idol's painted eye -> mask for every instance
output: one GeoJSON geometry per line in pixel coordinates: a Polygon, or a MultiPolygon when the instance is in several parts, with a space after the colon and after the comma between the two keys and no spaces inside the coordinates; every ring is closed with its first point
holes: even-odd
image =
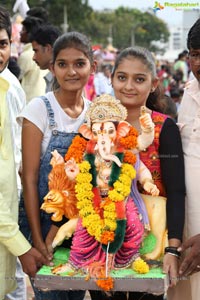
{"type": "Polygon", "coordinates": [[[93,135],[94,135],[96,138],[98,134],[96,130],[92,130],[93,135]]]}
{"type": "Polygon", "coordinates": [[[109,136],[110,135],[115,133],[115,130],[113,129],[109,129],[108,132],[109,136]]]}

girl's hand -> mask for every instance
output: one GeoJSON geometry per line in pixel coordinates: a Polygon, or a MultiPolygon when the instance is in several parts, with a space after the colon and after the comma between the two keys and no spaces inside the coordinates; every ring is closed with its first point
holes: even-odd
{"type": "Polygon", "coordinates": [[[52,245],[53,243],[53,241],[59,229],[60,228],[54,225],[51,225],[50,229],[48,233],[45,241],[46,247],[48,249],[48,253],[53,256],[53,250],[54,250],[52,245]]]}
{"type": "Polygon", "coordinates": [[[49,251],[44,241],[43,240],[37,241],[39,240],[35,241],[33,239],[33,244],[36,249],[47,259],[48,262],[49,260],[49,265],[51,261],[53,257],[53,256],[52,252],[49,251]]]}
{"type": "Polygon", "coordinates": [[[175,287],[179,279],[178,271],[179,265],[179,259],[175,256],[171,255],[170,253],[166,253],[164,256],[163,265],[163,273],[170,275],[169,276],[169,287],[175,287]]]}

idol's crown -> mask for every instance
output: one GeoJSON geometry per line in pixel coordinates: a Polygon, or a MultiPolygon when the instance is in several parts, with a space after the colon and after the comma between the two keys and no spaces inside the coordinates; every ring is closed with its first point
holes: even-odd
{"type": "Polygon", "coordinates": [[[92,123],[101,122],[108,122],[106,121],[119,122],[125,120],[127,116],[127,111],[125,107],[121,104],[119,100],[110,95],[106,94],[102,94],[101,96],[95,98],[92,102],[86,114],[86,118],[87,126],[90,127],[92,123]]]}

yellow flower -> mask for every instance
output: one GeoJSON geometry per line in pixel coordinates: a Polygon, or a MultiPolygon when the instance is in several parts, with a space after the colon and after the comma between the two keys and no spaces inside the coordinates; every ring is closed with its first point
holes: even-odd
{"type": "Polygon", "coordinates": [[[90,206],[85,206],[85,207],[81,209],[81,214],[83,217],[88,215],[89,214],[93,213],[93,208],[90,206]]]}
{"type": "Polygon", "coordinates": [[[123,196],[123,198],[129,195],[130,193],[130,187],[123,184],[122,182],[118,181],[114,183],[114,187],[117,192],[122,194],[123,196]]]}
{"type": "Polygon", "coordinates": [[[116,213],[114,212],[108,211],[104,211],[104,217],[108,219],[115,219],[116,217],[116,213]]]}
{"type": "Polygon", "coordinates": [[[134,271],[140,274],[144,274],[149,272],[149,267],[148,265],[143,259],[139,258],[137,259],[132,263],[132,267],[134,271]]]}
{"type": "Polygon", "coordinates": [[[77,207],[79,210],[80,217],[82,218],[82,224],[88,231],[89,235],[94,236],[97,241],[101,242],[101,238],[103,238],[104,242],[110,240],[104,237],[115,236],[113,235],[117,227],[116,217],[117,219],[116,206],[116,202],[124,200],[130,193],[130,191],[132,180],[135,176],[135,169],[130,165],[126,163],[123,163],[118,180],[113,184],[113,189],[108,191],[108,197],[101,203],[100,208],[96,207],[94,209],[94,197],[98,197],[98,193],[94,192],[93,194],[93,187],[91,183],[92,179],[92,175],[88,171],[92,168],[88,161],[84,161],[78,165],[80,172],[76,178],[76,184],[75,189],[77,200],[77,207]],[[99,213],[99,209],[103,209],[103,218],[100,217],[99,213]]]}
{"type": "Polygon", "coordinates": [[[109,229],[111,231],[115,231],[117,227],[116,222],[108,219],[106,219],[105,222],[105,230],[106,228],[109,229]]]}
{"type": "Polygon", "coordinates": [[[132,165],[125,163],[123,165],[122,163],[121,172],[122,173],[126,174],[132,179],[134,179],[136,175],[136,171],[134,167],[132,165]]]}
{"type": "Polygon", "coordinates": [[[91,168],[90,163],[88,161],[84,161],[80,164],[78,164],[80,172],[82,173],[86,172],[87,173],[91,168]]]}
{"type": "Polygon", "coordinates": [[[104,209],[107,211],[115,211],[115,203],[111,202],[111,203],[107,205],[106,204],[104,209]]]}
{"type": "Polygon", "coordinates": [[[81,201],[81,200],[85,200],[86,201],[91,199],[92,196],[93,198],[93,193],[90,191],[91,192],[87,191],[82,191],[81,193],[77,193],[77,199],[81,201]]]}
{"type": "Polygon", "coordinates": [[[114,189],[108,192],[108,196],[111,200],[116,202],[119,201],[123,201],[124,199],[123,195],[122,195],[119,193],[114,189]]]}
{"type": "Polygon", "coordinates": [[[83,183],[77,183],[75,187],[75,192],[77,192],[78,193],[86,190],[91,191],[93,186],[92,185],[91,183],[87,183],[81,184],[83,183]]]}
{"type": "Polygon", "coordinates": [[[128,175],[124,174],[120,174],[119,179],[119,181],[123,183],[123,184],[127,186],[131,186],[132,180],[128,175]]]}
{"type": "Polygon", "coordinates": [[[90,182],[92,179],[92,175],[89,173],[79,173],[76,178],[76,182],[79,183],[85,183],[83,184],[90,182]]]}

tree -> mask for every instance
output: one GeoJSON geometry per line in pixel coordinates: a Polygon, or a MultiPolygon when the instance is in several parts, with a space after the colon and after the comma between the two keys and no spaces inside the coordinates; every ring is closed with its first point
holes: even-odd
{"type": "Polygon", "coordinates": [[[143,13],[137,9],[130,9],[121,7],[115,11],[115,21],[113,25],[113,42],[114,46],[118,48],[122,48],[130,46],[135,44],[136,45],[146,47],[152,51],[152,47],[151,42],[160,40],[167,41],[169,36],[169,32],[167,26],[161,19],[157,18],[154,14],[147,12],[143,13]]]}
{"type": "MultiPolygon", "coordinates": [[[[29,7],[37,6],[41,6],[47,9],[49,13],[49,21],[53,24],[58,26],[61,28],[64,21],[64,5],[67,9],[67,16],[68,30],[70,31],[74,30],[82,32],[89,36],[94,44],[102,44],[105,48],[108,43],[108,38],[112,32],[113,47],[120,49],[134,44],[145,47],[153,51],[156,51],[156,43],[153,44],[152,41],[159,41],[166,42],[169,36],[169,32],[166,24],[160,19],[153,14],[153,12],[142,12],[137,9],[132,9],[124,7],[119,7],[118,9],[114,10],[94,11],[88,4],[88,0],[28,0],[29,7]]],[[[11,0],[2,0],[10,10],[11,9],[15,1],[11,0]]]]}

